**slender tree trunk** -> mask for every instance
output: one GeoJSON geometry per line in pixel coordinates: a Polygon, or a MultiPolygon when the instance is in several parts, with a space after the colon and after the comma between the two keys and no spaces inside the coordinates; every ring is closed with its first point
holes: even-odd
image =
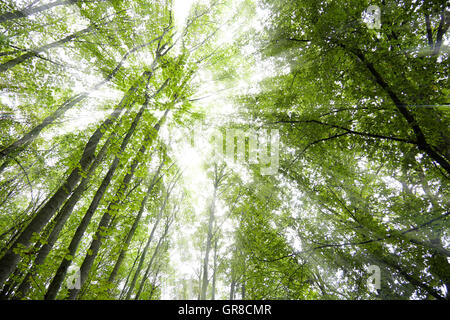
{"type": "Polygon", "coordinates": [[[378,259],[378,260],[383,263],[390,267],[399,272],[402,277],[413,285],[424,290],[428,295],[432,296],[438,300],[445,300],[445,298],[433,288],[428,285],[420,280],[413,276],[402,267],[398,264],[390,257],[382,257],[378,259]]]}
{"type": "Polygon", "coordinates": [[[143,242],[141,242],[141,245],[137,253],[136,257],[130,270],[128,273],[123,289],[122,289],[120,294],[119,299],[122,299],[125,294],[128,283],[135,266],[141,255],[141,250],[143,242]]]}
{"type": "MultiPolygon", "coordinates": [[[[442,229],[437,228],[437,230],[433,230],[430,242],[430,246],[433,252],[430,258],[430,272],[434,275],[440,280],[441,280],[446,288],[446,299],[450,299],[450,264],[448,260],[448,255],[442,254],[442,251],[446,251],[442,243],[442,229]]],[[[421,182],[423,190],[429,199],[432,204],[432,208],[434,212],[443,212],[444,208],[439,205],[431,191],[422,169],[421,167],[418,171],[419,178],[421,182]]]]}
{"type": "Polygon", "coordinates": [[[165,238],[167,234],[168,230],[170,226],[169,220],[166,224],[165,228],[164,233],[160,238],[155,249],[149,262],[143,277],[142,278],[141,282],[135,297],[134,300],[138,300],[148,276],[149,273],[154,260],[159,251],[162,242],[165,238]]]}
{"type": "Polygon", "coordinates": [[[10,274],[16,267],[20,259],[20,255],[15,253],[15,249],[21,246],[28,247],[32,236],[40,232],[72,192],[80,180],[82,172],[86,172],[95,158],[95,151],[99,142],[103,136],[105,131],[116,119],[122,112],[124,106],[119,106],[113,113],[92,135],[86,145],[77,167],[72,171],[64,183],[37,213],[32,220],[21,233],[5,254],[0,260],[0,287],[10,274]]]}
{"type": "Polygon", "coordinates": [[[241,300],[244,300],[246,296],[246,281],[245,277],[246,271],[246,262],[244,257],[243,264],[243,270],[241,278],[241,296],[242,294],[241,300]]]}
{"type": "MultiPolygon", "coordinates": [[[[91,203],[75,233],[68,248],[69,253],[68,254],[73,257],[75,255],[82,238],[103,196],[107,189],[118,166],[120,161],[119,156],[116,156],[110,166],[108,171],[97,190],[91,203]]],[[[71,263],[71,259],[63,259],[53,279],[48,288],[45,298],[50,300],[55,299],[65,277],[68,269],[71,263]]],[[[136,115],[126,135],[121,144],[119,152],[120,154],[124,152],[142,116],[143,112],[147,106],[147,100],[136,115]]]]}
{"type": "Polygon", "coordinates": [[[126,300],[130,299],[136,283],[138,277],[144,263],[147,252],[154,235],[154,233],[160,221],[167,204],[171,192],[174,185],[174,182],[168,189],[161,206],[156,220],[146,244],[143,254],[141,256],[138,266],[131,283],[126,296],[126,300]]]}
{"type": "MultiPolygon", "coordinates": [[[[39,6],[38,6],[31,8],[25,9],[9,12],[4,13],[0,15],[0,23],[30,16],[31,15],[45,11],[57,6],[74,4],[75,3],[79,2],[79,0],[58,0],[53,2],[39,6]]],[[[106,0],[97,0],[100,2],[106,0]]]]}
{"type": "Polygon", "coordinates": [[[141,203],[139,211],[134,221],[132,226],[127,235],[123,246],[117,259],[113,269],[109,277],[108,282],[114,282],[115,278],[125,256],[129,245],[132,239],[137,228],[145,208],[147,202],[151,192],[159,179],[157,179],[160,173],[160,171],[165,161],[163,160],[157,170],[152,180],[147,189],[146,194],[143,199],[141,203]]]}
{"type": "Polygon", "coordinates": [[[157,278],[159,274],[161,265],[158,265],[158,267],[153,278],[153,280],[151,284],[151,291],[150,291],[148,300],[151,300],[153,296],[154,290],[155,292],[157,278]]]}
{"type": "Polygon", "coordinates": [[[203,265],[203,274],[200,299],[205,301],[206,297],[207,290],[208,284],[208,271],[209,257],[209,253],[211,249],[212,232],[212,228],[214,219],[215,205],[216,193],[217,191],[215,186],[211,207],[210,205],[210,213],[208,227],[208,232],[206,244],[205,255],[203,265]]]}
{"type": "Polygon", "coordinates": [[[412,113],[408,109],[405,103],[403,103],[399,97],[394,92],[389,85],[375,68],[373,64],[369,62],[361,50],[353,50],[349,49],[344,45],[340,44],[340,46],[356,55],[369,71],[373,77],[374,81],[385,91],[394,103],[397,109],[407,122],[409,124],[415,135],[417,147],[437,163],[450,175],[450,162],[442,155],[433,148],[427,141],[423,132],[412,113]]]}
{"type": "Polygon", "coordinates": [[[15,294],[14,298],[22,298],[27,295],[31,287],[31,277],[37,269],[39,265],[42,265],[56,242],[60,233],[72,212],[76,204],[79,200],[84,192],[91,177],[95,170],[102,161],[110,144],[112,136],[110,136],[101,149],[94,162],[89,169],[86,178],[84,178],[72,194],[55,219],[54,226],[45,244],[40,248],[37,256],[32,266],[20,285],[15,294]]]}
{"type": "Polygon", "coordinates": [[[150,244],[153,238],[154,234],[155,231],[160,221],[162,213],[162,210],[160,210],[156,220],[146,244],[146,245],[141,256],[135,273],[133,277],[127,292],[126,298],[124,299],[129,300],[130,298],[140,272],[143,266],[144,261],[150,244]]]}
{"type": "MultiPolygon", "coordinates": [[[[138,165],[141,161],[141,158],[144,157],[148,145],[151,145],[155,138],[163,121],[164,121],[168,113],[169,109],[168,108],[162,117],[154,127],[150,131],[144,139],[143,143],[131,165],[128,173],[126,174],[121,183],[117,194],[117,200],[111,202],[109,205],[102,218],[84,260],[80,269],[80,280],[81,286],[83,286],[88,277],[91,268],[98,253],[101,246],[102,240],[104,237],[105,230],[107,230],[112,216],[117,213],[112,213],[117,210],[112,208],[117,206],[119,201],[121,201],[138,165]]],[[[69,299],[76,299],[80,289],[74,288],[69,291],[69,299]]]]}
{"type": "Polygon", "coordinates": [[[90,32],[92,29],[92,27],[88,27],[72,34],[62,39],[49,44],[44,45],[40,47],[30,50],[28,52],[21,55],[13,59],[7,61],[1,64],[0,65],[0,73],[4,72],[13,67],[24,62],[29,59],[39,55],[42,52],[59,46],[70,41],[79,37],[86,33],[90,32]]]}
{"type": "MultiPolygon", "coordinates": [[[[0,175],[5,168],[6,168],[11,157],[14,157],[37,137],[43,129],[50,125],[57,119],[64,115],[66,111],[67,111],[81,101],[87,98],[90,93],[98,89],[111,80],[119,71],[121,67],[129,55],[142,48],[151,44],[161,38],[159,37],[154,39],[147,43],[135,47],[125,54],[112,72],[103,80],[92,87],[89,91],[78,94],[70,98],[60,106],[50,115],[45,118],[40,124],[36,126],[21,138],[17,140],[7,147],[0,151],[0,161],[3,160],[4,162],[0,168],[0,175]]],[[[156,69],[160,55],[157,58],[152,65],[152,70],[156,69]]],[[[147,74],[150,72],[145,72],[143,73],[147,74]]]]}
{"type": "Polygon", "coordinates": [[[235,290],[235,284],[236,286],[235,280],[233,280],[231,281],[230,290],[230,295],[229,299],[232,300],[234,300],[235,290]]]}
{"type": "MultiPolygon", "coordinates": [[[[201,299],[202,283],[203,264],[203,261],[200,260],[200,268],[198,276],[198,287],[197,300],[199,300],[201,299]]],[[[200,255],[201,257],[203,254],[203,250],[201,250],[200,255]]]]}
{"type": "Polygon", "coordinates": [[[203,265],[203,276],[201,290],[201,294],[200,299],[205,301],[206,297],[207,289],[209,281],[208,278],[208,274],[209,254],[211,249],[211,245],[213,233],[213,225],[215,217],[215,205],[217,194],[218,189],[221,182],[225,175],[224,172],[225,167],[219,168],[216,163],[214,166],[214,187],[213,196],[210,208],[210,213],[208,225],[208,231],[206,244],[205,255],[203,265]]]}
{"type": "Polygon", "coordinates": [[[214,242],[214,265],[213,270],[212,289],[212,300],[215,300],[216,283],[217,269],[217,245],[218,241],[217,236],[214,242]]]}

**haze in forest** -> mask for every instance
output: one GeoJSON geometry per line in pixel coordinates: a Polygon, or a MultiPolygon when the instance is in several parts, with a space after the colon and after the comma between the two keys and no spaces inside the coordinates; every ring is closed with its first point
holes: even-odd
{"type": "Polygon", "coordinates": [[[449,202],[450,152],[449,45],[450,9],[443,1],[239,0],[3,0],[0,5],[0,297],[4,300],[190,300],[449,300],[450,277],[449,230],[449,202]]]}

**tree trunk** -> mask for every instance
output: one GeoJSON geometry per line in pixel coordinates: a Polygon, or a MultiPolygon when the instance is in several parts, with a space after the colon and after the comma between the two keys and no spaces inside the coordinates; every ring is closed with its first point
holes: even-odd
{"type": "Polygon", "coordinates": [[[77,38],[82,35],[91,31],[93,27],[88,27],[72,34],[62,39],[49,44],[44,45],[40,47],[34,49],[28,50],[28,52],[17,57],[0,64],[0,73],[4,72],[13,67],[26,61],[27,60],[36,56],[40,53],[47,50],[57,47],[72,40],[77,38]]]}
{"type": "MultiPolygon", "coordinates": [[[[135,273],[133,277],[130,285],[128,289],[127,294],[125,299],[129,301],[130,298],[140,272],[143,266],[144,261],[150,244],[153,238],[154,234],[155,231],[160,221],[162,213],[162,210],[160,210],[156,220],[146,244],[146,245],[141,256],[135,273]]],[[[165,201],[163,205],[164,207],[165,205],[165,201]]]]}
{"type": "Polygon", "coordinates": [[[152,297],[156,287],[157,276],[158,277],[161,265],[158,265],[158,267],[155,273],[152,284],[151,285],[151,291],[150,291],[148,300],[151,300],[152,297]]]}
{"type": "MultiPolygon", "coordinates": [[[[113,211],[118,211],[114,208],[121,201],[138,165],[139,165],[143,156],[144,156],[147,149],[147,145],[151,145],[155,138],[160,128],[161,124],[165,119],[169,110],[168,108],[165,113],[154,127],[150,131],[146,136],[137,154],[132,163],[128,172],[123,179],[117,194],[117,200],[112,201],[103,215],[99,225],[80,269],[80,280],[81,286],[83,286],[88,277],[91,268],[102,244],[102,240],[104,237],[105,230],[107,230],[111,219],[114,214],[113,211]]],[[[80,289],[74,288],[69,291],[69,299],[76,299],[80,289]]]]}
{"type": "Polygon", "coordinates": [[[143,288],[146,281],[152,265],[154,260],[156,256],[159,251],[160,246],[162,242],[166,236],[169,228],[170,224],[169,220],[166,224],[165,228],[164,233],[160,238],[149,262],[146,270],[142,279],[134,300],[138,300],[143,288]]]}
{"type": "Polygon", "coordinates": [[[128,273],[123,289],[122,288],[121,292],[119,296],[119,299],[123,299],[122,298],[125,294],[127,286],[133,270],[135,266],[141,255],[141,251],[140,251],[142,247],[143,242],[141,242],[141,245],[137,253],[136,257],[130,270],[128,273]]]}
{"type": "Polygon", "coordinates": [[[160,221],[166,206],[172,190],[174,186],[174,182],[168,189],[164,198],[164,200],[162,204],[158,213],[157,220],[156,220],[149,237],[143,253],[141,256],[138,266],[131,283],[126,296],[126,300],[129,300],[133,291],[138,277],[143,265],[150,244],[153,238],[154,234],[155,231],[160,221]]]}
{"type": "Polygon", "coordinates": [[[209,257],[209,253],[211,249],[212,232],[212,228],[214,219],[215,204],[217,189],[215,186],[213,196],[212,203],[210,207],[210,213],[208,227],[208,232],[206,245],[205,254],[203,265],[203,274],[200,299],[205,301],[206,297],[207,289],[209,281],[208,280],[208,269],[209,257]]]}
{"type": "Polygon", "coordinates": [[[40,232],[44,226],[48,223],[55,213],[72,192],[80,180],[82,172],[86,172],[95,158],[95,151],[108,126],[112,124],[115,120],[122,112],[124,106],[120,105],[112,114],[92,135],[86,145],[77,167],[72,171],[64,183],[37,213],[31,221],[21,233],[5,254],[0,260],[0,287],[16,267],[20,259],[20,255],[14,252],[16,248],[23,246],[28,247],[32,236],[40,232]]]}
{"type": "MultiPolygon", "coordinates": [[[[116,156],[110,166],[108,171],[97,190],[91,203],[75,233],[68,248],[69,253],[68,254],[73,257],[75,255],[82,238],[103,196],[107,189],[118,166],[120,161],[119,156],[116,156]]],[[[71,263],[71,258],[69,259],[63,259],[49,287],[45,296],[45,299],[55,299],[58,292],[62,284],[68,269],[71,263]]],[[[120,146],[119,154],[124,152],[142,116],[143,112],[147,106],[147,100],[136,115],[127,133],[120,146]]]]}
{"type": "Polygon", "coordinates": [[[353,50],[349,49],[344,45],[340,44],[340,46],[356,55],[369,71],[373,77],[374,81],[384,90],[394,103],[397,109],[407,122],[413,131],[415,135],[417,147],[437,163],[450,175],[450,162],[442,155],[437,152],[427,141],[423,132],[412,113],[407,108],[407,107],[394,92],[389,85],[375,68],[373,64],[369,62],[361,50],[353,50]]]}
{"type": "Polygon", "coordinates": [[[152,180],[147,189],[146,194],[143,199],[141,203],[139,211],[134,221],[132,226],[127,235],[123,246],[121,250],[117,260],[111,273],[108,280],[110,283],[114,282],[115,278],[125,256],[129,245],[132,239],[137,228],[141,218],[147,202],[151,192],[159,179],[157,179],[160,173],[160,171],[165,161],[163,160],[157,170],[152,180]]]}
{"type": "MultiPolygon", "coordinates": [[[[1,151],[0,152],[0,161],[3,160],[4,162],[0,168],[0,175],[5,168],[6,168],[11,157],[13,157],[21,151],[37,137],[44,128],[52,124],[57,119],[62,116],[70,109],[79,102],[87,98],[90,93],[98,89],[111,80],[119,71],[122,65],[129,55],[142,48],[151,44],[162,36],[154,39],[147,43],[135,47],[125,54],[112,72],[103,80],[92,87],[89,91],[78,94],[70,98],[59,107],[50,115],[45,118],[41,123],[32,129],[22,137],[1,151]]],[[[158,64],[159,54],[152,65],[152,70],[154,70],[158,64]]],[[[152,74],[152,72],[146,72],[143,74],[152,74]]]]}
{"type": "Polygon", "coordinates": [[[230,290],[230,295],[229,299],[232,300],[234,300],[235,290],[235,280],[233,280],[231,281],[230,290]]]}
{"type": "Polygon", "coordinates": [[[206,294],[209,281],[208,280],[208,273],[209,253],[211,249],[211,244],[213,233],[213,225],[215,217],[214,218],[215,212],[215,203],[217,195],[217,192],[222,180],[225,176],[224,171],[225,167],[218,168],[218,164],[214,164],[214,187],[213,196],[210,208],[210,213],[208,225],[208,232],[206,244],[205,254],[203,266],[203,276],[201,288],[201,293],[200,300],[206,300],[206,294]]]}
{"type": "Polygon", "coordinates": [[[103,159],[110,144],[112,136],[110,136],[101,149],[94,162],[89,169],[86,178],[83,179],[56,217],[54,223],[53,229],[47,239],[47,242],[40,248],[36,258],[32,266],[20,285],[15,294],[14,297],[19,299],[25,297],[28,293],[31,287],[31,277],[36,270],[38,266],[44,263],[47,257],[57,240],[60,233],[72,212],[77,202],[78,202],[86,188],[91,176],[103,159]]]}
{"type": "MultiPolygon", "coordinates": [[[[73,4],[79,1],[80,0],[57,0],[57,1],[32,8],[19,10],[10,12],[7,12],[0,15],[0,23],[2,23],[13,20],[26,17],[31,15],[45,11],[57,6],[73,4]]],[[[106,1],[104,0],[98,0],[99,2],[102,1],[106,1]]]]}
{"type": "Polygon", "coordinates": [[[215,300],[216,283],[217,269],[217,248],[218,238],[216,237],[214,244],[214,263],[213,270],[212,289],[212,295],[211,300],[215,300]]]}

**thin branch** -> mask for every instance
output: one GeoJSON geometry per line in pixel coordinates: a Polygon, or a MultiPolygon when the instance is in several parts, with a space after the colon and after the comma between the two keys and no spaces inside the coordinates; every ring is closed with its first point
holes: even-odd
{"type": "Polygon", "coordinates": [[[293,124],[300,123],[315,123],[320,125],[327,126],[339,129],[346,131],[346,133],[357,135],[374,138],[390,140],[408,143],[416,145],[417,143],[418,142],[408,139],[386,136],[377,134],[355,131],[338,125],[326,123],[317,120],[311,119],[313,120],[282,120],[266,123],[268,124],[289,123],[293,124]]]}

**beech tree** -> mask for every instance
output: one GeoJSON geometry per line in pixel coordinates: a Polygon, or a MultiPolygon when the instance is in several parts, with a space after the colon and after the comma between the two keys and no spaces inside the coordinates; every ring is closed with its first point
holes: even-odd
{"type": "Polygon", "coordinates": [[[0,6],[0,299],[48,300],[63,299],[155,300],[162,299],[303,299],[449,299],[450,277],[448,226],[450,161],[449,100],[448,82],[450,9],[441,1],[209,0],[205,1],[169,0],[82,0],[20,1],[6,0],[0,6]],[[374,280],[373,271],[379,271],[380,278],[374,280]]]}

